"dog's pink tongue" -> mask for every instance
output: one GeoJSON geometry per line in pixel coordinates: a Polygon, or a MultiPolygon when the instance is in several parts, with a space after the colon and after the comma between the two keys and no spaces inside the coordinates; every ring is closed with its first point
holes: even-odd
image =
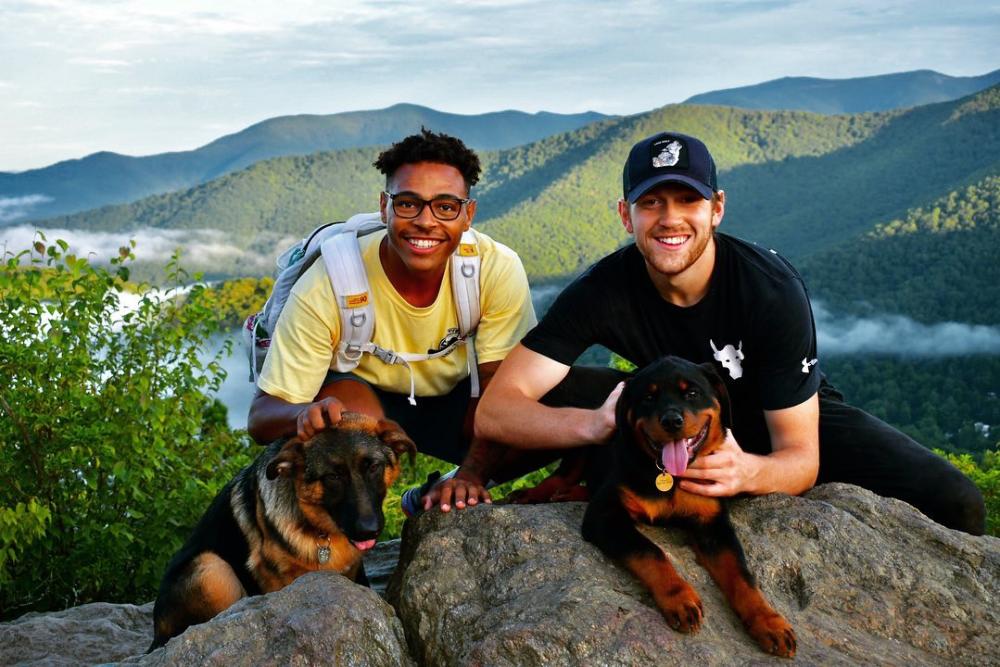
{"type": "Polygon", "coordinates": [[[662,463],[667,472],[674,476],[682,476],[686,470],[688,462],[688,455],[687,448],[683,440],[679,440],[672,442],[667,442],[663,444],[662,455],[662,463]]]}
{"type": "Polygon", "coordinates": [[[376,542],[375,538],[370,540],[360,541],[352,541],[352,543],[358,550],[363,552],[372,549],[376,542]]]}

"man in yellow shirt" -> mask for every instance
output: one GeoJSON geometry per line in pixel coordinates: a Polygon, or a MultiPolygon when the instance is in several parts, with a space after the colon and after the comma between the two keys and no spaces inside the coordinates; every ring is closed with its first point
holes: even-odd
{"type": "MultiPolygon", "coordinates": [[[[366,353],[353,373],[340,373],[332,369],[335,349],[340,340],[340,312],[323,262],[316,262],[296,282],[278,320],[248,418],[248,432],[260,443],[296,434],[304,439],[339,422],[344,409],[398,421],[423,452],[462,466],[457,475],[459,492],[452,496],[455,479],[440,483],[433,496],[444,511],[490,500],[487,491],[478,483],[484,469],[496,465],[478,458],[502,456],[502,447],[470,447],[475,402],[471,397],[466,345],[456,346],[450,354],[404,366],[388,364],[366,353]],[[411,373],[417,401],[410,405],[411,373]]],[[[476,201],[468,196],[480,173],[479,158],[457,138],[424,130],[402,140],[380,154],[374,165],[386,176],[386,190],[380,194],[379,209],[387,228],[358,238],[375,308],[374,344],[389,350],[431,353],[445,348],[459,335],[458,314],[452,295],[449,261],[476,213],[476,201]]],[[[480,267],[480,320],[474,339],[481,387],[487,386],[500,362],[535,323],[526,274],[518,257],[511,249],[477,232],[480,267]]],[[[430,495],[423,500],[425,510],[432,504],[430,495]]]]}

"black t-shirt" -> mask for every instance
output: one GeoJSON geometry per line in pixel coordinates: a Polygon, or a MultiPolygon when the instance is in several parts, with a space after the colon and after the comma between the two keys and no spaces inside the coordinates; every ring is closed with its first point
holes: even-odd
{"type": "Polygon", "coordinates": [[[665,355],[676,355],[697,363],[713,362],[728,388],[734,415],[734,435],[746,451],[770,452],[770,440],[762,412],[796,406],[817,392],[822,376],[817,366],[815,327],[806,289],[798,272],[775,252],[724,234],[716,234],[716,258],[707,295],[694,306],[682,307],[667,302],[656,290],[637,247],[632,243],[597,262],[562,292],[542,320],[522,341],[527,348],[569,366],[591,345],[600,344],[641,367],[665,355]]]}

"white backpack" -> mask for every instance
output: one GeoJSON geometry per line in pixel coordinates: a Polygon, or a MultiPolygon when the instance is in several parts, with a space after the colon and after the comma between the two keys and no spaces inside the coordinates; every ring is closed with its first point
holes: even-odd
{"type": "Polygon", "coordinates": [[[480,318],[480,257],[476,235],[471,230],[465,231],[450,261],[452,290],[459,321],[459,337],[442,349],[431,353],[398,352],[377,346],[372,341],[375,323],[374,303],[357,238],[385,228],[380,213],[357,214],[345,222],[321,226],[277,257],[277,278],[271,293],[261,312],[247,318],[242,332],[251,368],[250,380],[256,384],[271,342],[271,336],[294,283],[318,258],[322,257],[335,294],[340,315],[340,340],[334,352],[334,369],[340,372],[349,372],[356,368],[364,354],[371,354],[387,364],[400,364],[410,370],[410,403],[415,405],[414,382],[410,363],[447,356],[456,346],[466,345],[473,398],[479,395],[479,382],[474,337],[480,318]]]}

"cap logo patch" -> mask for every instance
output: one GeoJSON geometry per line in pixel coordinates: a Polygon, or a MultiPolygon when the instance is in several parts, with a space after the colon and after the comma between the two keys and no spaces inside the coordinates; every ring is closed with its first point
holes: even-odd
{"type": "Polygon", "coordinates": [[[652,158],[652,166],[655,168],[672,167],[677,165],[680,160],[682,144],[675,140],[669,140],[666,144],[662,145],[657,144],[653,146],[653,150],[657,151],[652,158]]]}

